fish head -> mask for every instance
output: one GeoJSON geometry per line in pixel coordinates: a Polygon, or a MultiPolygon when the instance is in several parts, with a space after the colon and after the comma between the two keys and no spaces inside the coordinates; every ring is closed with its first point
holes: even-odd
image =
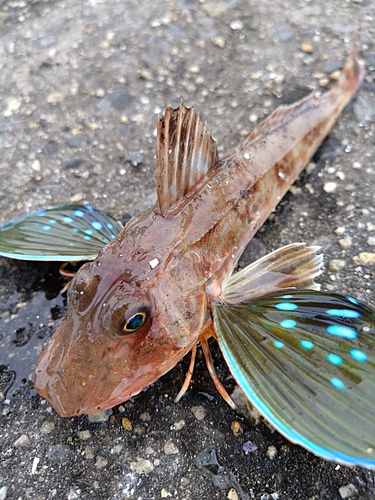
{"type": "Polygon", "coordinates": [[[70,416],[94,413],[108,409],[132,397],[172,368],[191,348],[196,341],[207,314],[205,291],[202,281],[189,274],[197,268],[189,262],[184,268],[185,259],[164,259],[169,262],[163,266],[160,259],[153,262],[151,254],[133,252],[125,262],[117,254],[117,260],[108,258],[109,248],[92,262],[85,264],[74,277],[68,289],[68,309],[67,316],[50,340],[37,363],[34,382],[37,392],[47,399],[61,416],[70,416]],[[160,261],[159,266],[152,267],[160,261]]]}

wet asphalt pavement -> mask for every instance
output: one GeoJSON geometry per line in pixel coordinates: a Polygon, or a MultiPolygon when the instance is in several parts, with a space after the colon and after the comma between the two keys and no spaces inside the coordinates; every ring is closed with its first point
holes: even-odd
{"type": "MultiPolygon", "coordinates": [[[[240,264],[296,240],[321,245],[326,255],[326,269],[320,280],[325,289],[350,294],[374,306],[375,246],[375,23],[375,1],[274,0],[168,1],[16,1],[0,2],[0,223],[40,208],[65,203],[89,203],[124,222],[155,203],[154,177],[156,117],[169,105],[194,104],[208,125],[222,152],[242,141],[255,125],[281,103],[292,103],[320,84],[322,91],[332,83],[348,54],[355,19],[359,24],[358,52],[367,64],[367,77],[355,100],[348,106],[318,153],[245,252],[240,264]]],[[[0,325],[1,439],[0,500],[27,499],[232,499],[375,499],[374,472],[359,468],[350,468],[322,460],[288,442],[261,422],[256,425],[241,413],[232,411],[216,393],[200,353],[191,387],[179,404],[174,403],[190,361],[184,358],[173,370],[131,400],[100,416],[63,419],[32,390],[32,375],[37,356],[66,313],[66,297],[60,293],[64,283],[56,264],[18,262],[0,258],[0,325]]],[[[217,348],[213,347],[214,363],[229,393],[236,387],[217,348]]]]}

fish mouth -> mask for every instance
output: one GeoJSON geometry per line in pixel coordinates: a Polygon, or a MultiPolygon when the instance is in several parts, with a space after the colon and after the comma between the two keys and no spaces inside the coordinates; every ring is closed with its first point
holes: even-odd
{"type": "Polygon", "coordinates": [[[93,406],[94,395],[99,394],[97,380],[91,382],[87,388],[83,387],[85,390],[76,395],[71,391],[68,390],[63,377],[59,373],[55,373],[45,381],[46,377],[44,373],[39,369],[37,364],[37,370],[35,374],[34,385],[37,392],[50,403],[58,414],[62,417],[71,417],[101,412],[115,405],[107,401],[107,405],[98,403],[93,406]]]}
{"type": "MultiPolygon", "coordinates": [[[[78,395],[74,394],[73,391],[68,391],[62,377],[58,374],[56,374],[48,380],[48,383],[41,386],[39,382],[38,374],[36,374],[34,384],[38,393],[50,403],[58,414],[62,417],[70,417],[93,414],[105,411],[121,403],[126,399],[120,394],[116,397],[107,397],[103,396],[103,402],[98,401],[98,397],[101,393],[101,383],[100,376],[94,380],[89,384],[85,385],[78,395]],[[92,402],[96,400],[96,404],[92,402]]],[[[136,394],[141,391],[133,391],[132,396],[136,394]]]]}
{"type": "Polygon", "coordinates": [[[58,328],[45,347],[36,364],[34,379],[34,387],[38,394],[49,401],[58,414],[63,417],[70,417],[99,412],[111,406],[91,403],[100,395],[97,373],[93,373],[92,380],[87,383],[83,381],[79,382],[79,368],[77,368],[77,373],[72,373],[75,367],[66,366],[63,360],[68,349],[69,330],[65,320],[58,328]]]}
{"type": "Polygon", "coordinates": [[[58,414],[62,417],[71,417],[101,412],[115,405],[106,401],[107,404],[93,403],[100,393],[97,379],[93,380],[91,384],[81,384],[80,391],[69,390],[61,373],[55,372],[50,375],[40,368],[39,361],[36,367],[34,382],[34,386],[39,395],[48,400],[58,414]]]}
{"type": "MultiPolygon", "coordinates": [[[[94,358],[90,351],[81,360],[84,365],[74,358],[74,354],[68,355],[70,351],[70,323],[66,319],[58,328],[45,347],[36,364],[34,379],[34,387],[38,394],[49,401],[58,414],[63,417],[69,417],[92,414],[104,411],[122,402],[126,399],[121,390],[116,392],[117,387],[122,387],[127,385],[127,380],[121,379],[113,383],[109,376],[112,372],[103,364],[87,361],[94,358]],[[88,371],[87,366],[92,367],[88,371]]],[[[132,395],[140,392],[133,390],[132,395]]]]}

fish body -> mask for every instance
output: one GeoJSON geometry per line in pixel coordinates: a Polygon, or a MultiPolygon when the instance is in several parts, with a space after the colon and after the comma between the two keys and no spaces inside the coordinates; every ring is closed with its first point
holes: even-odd
{"type": "Polygon", "coordinates": [[[68,311],[65,319],[48,343],[36,366],[35,389],[49,400],[61,416],[88,414],[107,409],[132,397],[169,370],[191,349],[192,355],[189,370],[177,400],[186,391],[191,379],[198,340],[215,386],[229,404],[236,407],[215,373],[208,342],[211,335],[216,339],[231,373],[250,401],[273,427],[291,441],[324,458],[346,464],[375,468],[375,309],[349,296],[324,292],[314,280],[322,271],[323,258],[318,247],[295,243],[274,251],[236,273],[232,272],[245,246],[283,196],[328,132],[342,109],[355,93],[363,78],[364,64],[355,58],[354,43],[352,51],[337,83],[325,94],[313,93],[295,104],[278,108],[241,145],[219,158],[215,143],[196,112],[182,105],[177,109],[168,108],[159,120],[156,169],[158,203],[145,213],[129,221],[125,227],[92,207],[67,205],[41,210],[0,227],[0,256],[36,260],[63,260],[92,259],[77,272],[68,289],[68,311]]]}
{"type": "Polygon", "coordinates": [[[107,409],[130,398],[171,369],[204,336],[215,335],[213,327],[213,305],[222,301],[223,291],[244,248],[294,181],[333,125],[337,117],[356,91],[363,78],[364,65],[356,59],[353,48],[339,81],[325,94],[314,92],[294,105],[280,107],[233,151],[218,158],[214,142],[193,108],[189,109],[182,105],[176,110],[169,108],[158,123],[157,176],[158,203],[153,208],[129,221],[119,235],[102,250],[95,260],[84,265],[72,280],[68,292],[68,315],[49,342],[36,365],[35,389],[50,401],[60,415],[67,416],[93,413],[107,409]]]}

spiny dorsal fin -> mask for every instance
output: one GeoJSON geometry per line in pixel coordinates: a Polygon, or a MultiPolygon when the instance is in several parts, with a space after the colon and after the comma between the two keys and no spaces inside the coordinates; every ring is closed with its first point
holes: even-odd
{"type": "Polygon", "coordinates": [[[157,168],[157,192],[159,205],[162,216],[172,212],[178,203],[190,194],[194,189],[215,166],[218,161],[218,156],[215,142],[212,138],[205,125],[193,108],[187,108],[182,101],[178,109],[167,108],[164,116],[160,117],[158,123],[156,164],[157,168]]]}

